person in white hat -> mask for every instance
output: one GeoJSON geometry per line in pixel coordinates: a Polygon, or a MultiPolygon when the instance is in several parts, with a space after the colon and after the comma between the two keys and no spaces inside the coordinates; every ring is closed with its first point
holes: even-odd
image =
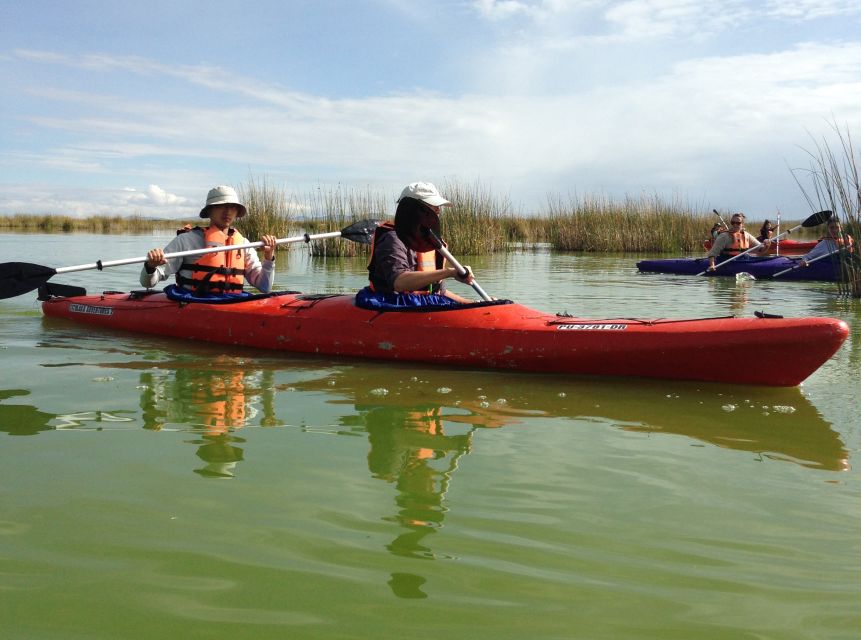
{"type": "Polygon", "coordinates": [[[149,251],[140,275],[140,284],[148,289],[175,274],[177,288],[198,295],[216,295],[241,293],[246,280],[263,293],[270,291],[274,282],[274,265],[276,245],[276,236],[263,235],[261,239],[264,245],[264,259],[262,263],[254,249],[216,252],[192,257],[165,259],[164,254],[220,246],[237,245],[247,242],[232,225],[235,220],[247,214],[247,209],[240,201],[236,191],[230,186],[223,185],[212,188],[208,193],[205,205],[199,213],[201,218],[209,218],[210,225],[177,231],[178,235],[163,249],[153,249],[149,251]]]}
{"type": "Polygon", "coordinates": [[[368,266],[371,292],[381,294],[397,293],[430,294],[440,295],[460,303],[474,302],[447,290],[444,281],[449,278],[454,278],[465,284],[471,284],[473,277],[470,269],[466,266],[467,274],[464,278],[459,277],[455,268],[446,265],[443,257],[426,238],[425,232],[429,229],[439,236],[439,218],[442,208],[452,204],[439,193],[436,186],[427,182],[414,182],[404,187],[399,198],[394,223],[384,223],[376,228],[373,241],[371,259],[368,266]]]}

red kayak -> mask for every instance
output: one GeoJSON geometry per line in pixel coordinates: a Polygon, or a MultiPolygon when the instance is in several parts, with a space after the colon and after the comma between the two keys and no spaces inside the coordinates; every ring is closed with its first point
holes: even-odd
{"type": "Polygon", "coordinates": [[[45,315],[97,327],[287,352],[431,363],[449,366],[603,376],[625,376],[793,387],[808,377],[835,353],[849,333],[847,324],[831,318],[731,317],[696,319],[584,319],[548,314],[505,300],[448,308],[377,311],[356,307],[354,295],[330,295],[274,294],[232,304],[178,303],[159,292],[111,293],[50,298],[42,302],[45,315]]]}
{"type": "MultiPolygon", "coordinates": [[[[767,254],[777,254],[789,256],[799,256],[804,255],[814,248],[818,242],[817,240],[805,241],[782,239],[773,242],[767,254]]],[[[707,252],[712,246],[712,240],[706,240],[702,245],[707,252]]]]}

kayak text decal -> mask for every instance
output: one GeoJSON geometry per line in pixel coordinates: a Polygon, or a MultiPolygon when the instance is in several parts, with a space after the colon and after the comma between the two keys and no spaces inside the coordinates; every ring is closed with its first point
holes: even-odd
{"type": "Polygon", "coordinates": [[[109,307],[105,307],[74,303],[69,305],[70,312],[109,316],[113,314],[113,308],[109,307]]]}
{"type": "Polygon", "coordinates": [[[628,325],[626,324],[561,324],[556,326],[558,330],[605,330],[614,331],[625,330],[628,325]]]}

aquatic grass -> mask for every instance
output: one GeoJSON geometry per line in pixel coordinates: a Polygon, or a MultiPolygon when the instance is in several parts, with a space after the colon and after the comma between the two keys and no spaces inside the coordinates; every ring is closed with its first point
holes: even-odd
{"type": "MultiPolygon", "coordinates": [[[[319,188],[308,194],[303,207],[304,214],[303,227],[307,233],[322,233],[340,230],[360,220],[367,219],[383,221],[386,217],[384,212],[392,206],[382,193],[373,192],[370,188],[360,189],[345,188],[339,185],[333,188],[319,188]]],[[[335,238],[310,242],[309,251],[312,256],[347,256],[368,255],[370,245],[335,238]]]]}
{"type": "MultiPolygon", "coordinates": [[[[294,211],[298,208],[295,202],[289,199],[284,190],[274,187],[265,179],[256,179],[252,177],[247,183],[239,186],[238,193],[241,201],[246,207],[248,214],[237,220],[235,226],[250,241],[258,241],[264,234],[273,235],[280,238],[288,236],[291,230],[294,211]]],[[[280,244],[279,249],[285,246],[280,244]]]]}
{"type": "MultiPolygon", "coordinates": [[[[813,210],[831,209],[842,222],[845,241],[847,234],[857,238],[861,225],[861,170],[848,127],[841,128],[834,122],[831,127],[837,139],[837,150],[833,149],[826,137],[820,142],[814,140],[815,151],[806,151],[810,159],[810,167],[806,169],[794,169],[793,174],[806,200],[813,210]],[[811,188],[806,189],[798,175],[806,174],[811,188]]],[[[840,288],[842,294],[861,299],[861,261],[857,250],[851,253],[841,253],[841,277],[840,288]]]]}
{"type": "Polygon", "coordinates": [[[548,204],[548,241],[554,249],[562,251],[607,252],[679,252],[702,251],[702,243],[707,234],[706,219],[703,211],[697,211],[675,200],[667,202],[656,195],[650,196],[642,195],[637,198],[627,197],[620,202],[608,195],[571,196],[568,202],[564,202],[558,197],[550,197],[548,204]]]}
{"type": "Polygon", "coordinates": [[[172,229],[183,226],[184,221],[175,219],[166,219],[146,218],[139,214],[131,216],[91,216],[81,218],[63,215],[45,214],[16,214],[7,216],[0,216],[0,230],[20,232],[47,233],[74,233],[78,232],[103,233],[145,233],[166,229],[172,229]]]}

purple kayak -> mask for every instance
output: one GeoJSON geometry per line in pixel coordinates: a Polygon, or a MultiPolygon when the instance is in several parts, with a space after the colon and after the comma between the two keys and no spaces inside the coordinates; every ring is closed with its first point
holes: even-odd
{"type": "MultiPolygon", "coordinates": [[[[798,267],[781,275],[776,280],[796,280],[839,281],[841,274],[840,261],[836,256],[832,259],[826,258],[812,263],[807,267],[799,267],[799,258],[792,258],[784,256],[743,256],[725,264],[718,260],[716,271],[705,275],[714,276],[734,276],[739,273],[746,272],[758,279],[769,279],[779,272],[789,268],[798,267]]],[[[709,265],[708,258],[675,258],[671,259],[662,259],[644,260],[637,263],[638,271],[689,275],[696,275],[706,270],[709,265]]]]}

